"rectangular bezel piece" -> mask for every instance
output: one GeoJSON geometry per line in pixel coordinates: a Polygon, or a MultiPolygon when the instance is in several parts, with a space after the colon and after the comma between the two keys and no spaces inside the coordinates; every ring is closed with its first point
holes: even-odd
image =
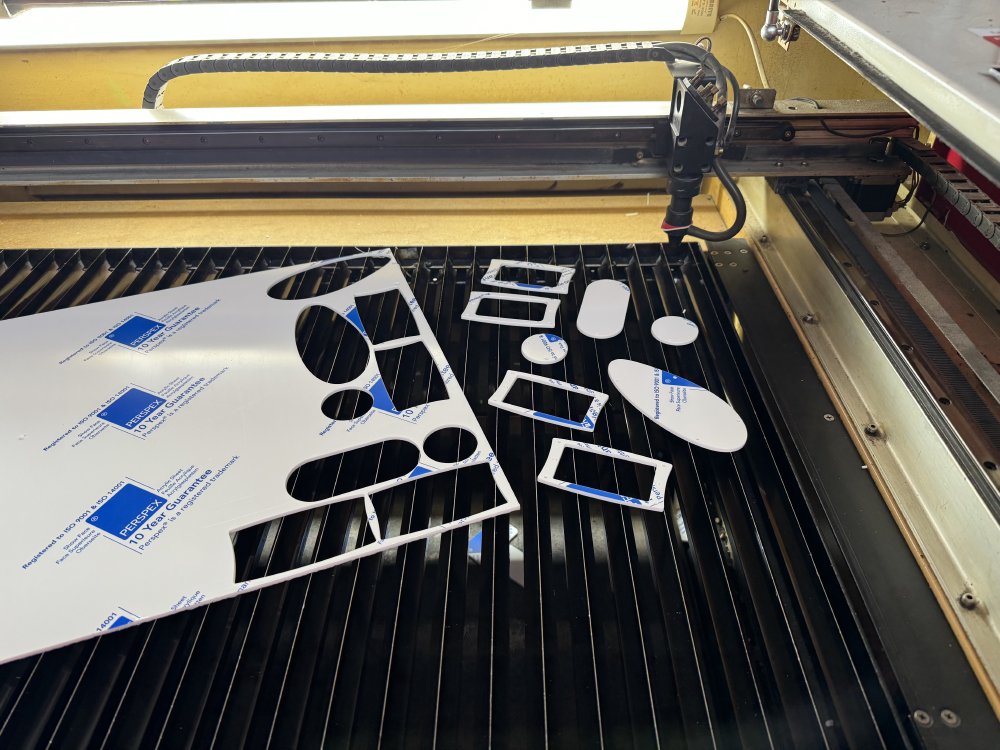
{"type": "Polygon", "coordinates": [[[549,455],[538,476],[539,483],[595,499],[652,511],[664,511],[666,484],[673,466],[662,461],[616,449],[593,444],[556,438],[552,442],[549,455]],[[649,498],[645,500],[556,479],[555,475],[561,458],[566,449],[582,451],[653,467],[654,474],[649,498]]]}
{"type": "Polygon", "coordinates": [[[533,419],[573,429],[594,432],[596,421],[602,409],[608,400],[608,395],[591,389],[555,379],[512,370],[508,370],[494,394],[488,399],[488,403],[496,408],[501,409],[533,419]],[[579,422],[506,402],[506,398],[518,380],[526,380],[559,389],[592,397],[583,420],[579,422]]]}

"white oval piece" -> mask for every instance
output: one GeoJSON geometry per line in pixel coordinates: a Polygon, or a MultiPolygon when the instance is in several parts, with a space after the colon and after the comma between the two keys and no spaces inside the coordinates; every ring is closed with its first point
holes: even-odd
{"type": "Polygon", "coordinates": [[[630,300],[630,289],[626,284],[612,280],[599,280],[589,284],[586,289],[577,318],[577,328],[582,334],[595,339],[606,339],[614,337],[623,330],[630,300]]]}
{"type": "Polygon", "coordinates": [[[699,334],[698,326],[694,322],[679,316],[665,316],[654,321],[651,327],[651,333],[655,339],[662,343],[674,346],[680,346],[689,344],[696,340],[699,334]]]}
{"type": "Polygon", "coordinates": [[[542,333],[530,336],[524,340],[521,346],[521,354],[530,362],[541,365],[558,363],[564,359],[568,352],[568,346],[562,338],[553,334],[542,333]]]}
{"type": "Polygon", "coordinates": [[[628,360],[619,359],[611,362],[607,369],[610,379],[626,400],[646,416],[671,433],[700,447],[719,452],[735,452],[745,445],[748,435],[744,422],[728,403],[704,388],[664,370],[628,360]]]}

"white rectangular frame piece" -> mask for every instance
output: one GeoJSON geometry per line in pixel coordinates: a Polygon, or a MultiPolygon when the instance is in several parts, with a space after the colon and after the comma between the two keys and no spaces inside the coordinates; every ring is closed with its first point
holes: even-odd
{"type": "Polygon", "coordinates": [[[494,394],[488,399],[488,403],[496,408],[537,420],[582,431],[593,432],[598,417],[609,398],[607,394],[560,380],[509,369],[494,394]],[[526,380],[569,392],[590,396],[592,400],[583,419],[579,422],[505,402],[506,398],[518,380],[526,380]]]}
{"type": "Polygon", "coordinates": [[[555,315],[560,303],[559,299],[514,294],[487,292],[473,292],[466,307],[461,316],[464,321],[479,322],[516,327],[537,328],[553,328],[555,324],[555,315]],[[542,319],[538,321],[533,320],[482,315],[478,313],[479,304],[484,299],[542,304],[545,308],[542,319]]]}
{"type": "Polygon", "coordinates": [[[666,484],[672,469],[672,465],[662,461],[616,449],[593,444],[556,438],[552,442],[549,454],[538,476],[539,483],[595,499],[652,511],[664,511],[666,484]],[[644,500],[566,481],[556,479],[555,475],[564,452],[567,448],[654,467],[654,475],[649,498],[644,500]]]}
{"type": "Polygon", "coordinates": [[[493,259],[481,280],[481,284],[497,287],[563,295],[568,293],[571,281],[575,272],[575,268],[538,263],[500,259],[493,259]],[[556,273],[560,274],[558,281],[551,286],[498,279],[499,272],[505,268],[516,268],[556,273]]]}

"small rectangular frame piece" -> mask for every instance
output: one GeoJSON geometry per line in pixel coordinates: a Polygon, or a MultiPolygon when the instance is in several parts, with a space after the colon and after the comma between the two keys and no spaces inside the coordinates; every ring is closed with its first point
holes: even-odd
{"type": "Polygon", "coordinates": [[[567,294],[575,271],[575,268],[538,263],[500,259],[493,259],[481,280],[482,284],[491,286],[521,290],[534,291],[557,294],[567,294]],[[550,286],[525,282],[501,280],[497,278],[502,268],[517,268],[556,273],[561,274],[556,284],[550,286]]]}
{"type": "Polygon", "coordinates": [[[652,511],[664,511],[666,484],[673,466],[662,461],[616,449],[593,444],[556,438],[552,442],[549,454],[538,476],[538,481],[543,484],[595,499],[616,503],[652,511]],[[556,479],[555,474],[564,451],[568,448],[653,467],[654,474],[650,496],[645,500],[556,479]]]}
{"type": "Polygon", "coordinates": [[[487,401],[491,406],[533,419],[578,430],[593,432],[598,416],[609,398],[607,394],[563,381],[509,369],[496,391],[487,401]],[[578,422],[551,414],[508,403],[504,400],[518,380],[526,380],[558,389],[593,397],[582,421],[578,422]]]}
{"type": "Polygon", "coordinates": [[[517,327],[540,328],[553,328],[555,324],[555,315],[560,303],[558,299],[512,294],[488,292],[475,292],[470,296],[469,303],[460,317],[464,320],[517,327]],[[480,302],[485,299],[541,304],[546,307],[542,319],[538,321],[525,319],[509,318],[481,315],[477,312],[480,302]]]}

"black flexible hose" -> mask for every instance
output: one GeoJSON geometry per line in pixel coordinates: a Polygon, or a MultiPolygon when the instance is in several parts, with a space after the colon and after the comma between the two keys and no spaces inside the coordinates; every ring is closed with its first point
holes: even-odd
{"type": "Polygon", "coordinates": [[[720,232],[713,232],[694,226],[688,227],[685,234],[708,241],[723,241],[733,238],[744,226],[746,219],[746,203],[740,191],[730,175],[717,158],[713,164],[713,170],[734,202],[736,214],[733,224],[728,228],[720,232]]]}

